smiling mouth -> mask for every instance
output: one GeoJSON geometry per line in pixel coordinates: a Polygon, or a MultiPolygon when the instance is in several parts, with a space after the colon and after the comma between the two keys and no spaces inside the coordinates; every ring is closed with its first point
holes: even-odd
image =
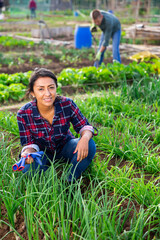
{"type": "Polygon", "coordinates": [[[53,99],[51,98],[48,98],[44,99],[44,101],[51,101],[53,99]]]}

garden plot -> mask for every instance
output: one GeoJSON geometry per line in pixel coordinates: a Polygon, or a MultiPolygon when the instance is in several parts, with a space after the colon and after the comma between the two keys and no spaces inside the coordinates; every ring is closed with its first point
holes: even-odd
{"type": "Polygon", "coordinates": [[[49,68],[56,73],[60,72],[65,68],[70,66],[77,67],[88,66],[93,65],[94,53],[94,49],[86,49],[76,50],[73,48],[67,48],[62,46],[58,47],[53,45],[42,42],[36,44],[32,41],[20,40],[16,40],[11,37],[4,36],[0,38],[0,63],[1,67],[0,72],[3,73],[8,73],[25,72],[30,70],[34,70],[35,67],[44,67],[49,68]]]}
{"type": "MultiPolygon", "coordinates": [[[[0,73],[11,73],[24,72],[32,70],[37,67],[45,67],[53,70],[56,74],[61,72],[65,68],[69,67],[73,67],[80,68],[86,66],[93,66],[94,63],[95,53],[93,48],[87,49],[86,48],[82,49],[76,49],[72,46],[55,46],[52,44],[43,42],[35,43],[34,41],[30,40],[16,39],[10,36],[1,36],[0,39],[0,73]]],[[[106,52],[105,64],[112,63],[112,53],[109,51],[106,52]]],[[[126,59],[126,52],[122,57],[122,64],[126,64],[133,62],[127,58],[126,59]]]]}
{"type": "Polygon", "coordinates": [[[20,173],[13,173],[11,168],[12,164],[16,161],[20,150],[18,128],[16,122],[16,115],[6,112],[0,112],[1,140],[1,158],[0,162],[1,188],[1,228],[0,233],[2,237],[6,236],[6,239],[15,239],[14,234],[20,237],[20,239],[88,239],[112,239],[160,239],[159,225],[160,213],[159,209],[160,199],[160,180],[159,176],[160,168],[160,158],[159,154],[160,150],[159,130],[160,124],[160,111],[159,94],[156,92],[159,87],[159,82],[157,78],[151,85],[141,81],[141,85],[137,79],[134,85],[128,86],[126,82],[122,82],[117,89],[114,87],[107,91],[100,91],[92,93],[87,92],[84,96],[74,96],[74,101],[79,105],[80,109],[90,122],[99,129],[99,134],[95,139],[97,147],[97,152],[92,165],[79,181],[69,186],[64,183],[66,166],[52,165],[50,169],[42,176],[36,175],[32,179],[20,173]]]}
{"type": "MultiPolygon", "coordinates": [[[[76,183],[68,186],[65,182],[66,165],[54,165],[44,174],[40,176],[38,174],[31,178],[18,172],[13,173],[11,167],[17,160],[20,150],[19,136],[16,115],[17,107],[0,112],[0,126],[1,130],[0,139],[0,201],[1,205],[0,216],[0,238],[14,240],[18,237],[22,239],[84,239],[88,240],[99,239],[118,239],[131,240],[142,239],[147,240],[160,238],[159,226],[160,212],[160,180],[159,176],[160,168],[160,104],[159,61],[150,63],[112,64],[103,65],[98,69],[92,67],[94,53],[91,49],[78,52],[72,49],[55,48],[49,45],[41,44],[32,46],[28,45],[24,46],[13,47],[22,54],[22,50],[33,53],[26,54],[28,58],[26,63],[23,55],[19,55],[19,64],[15,66],[3,65],[4,58],[1,62],[3,75],[1,83],[3,90],[1,104],[16,103],[23,100],[30,73],[28,70],[33,70],[35,66],[47,67],[57,73],[59,85],[59,94],[66,93],[66,89],[72,89],[68,91],[69,96],[74,93],[73,97],[82,112],[99,131],[99,135],[94,138],[97,146],[97,152],[92,165],[76,183]],[[47,64],[28,60],[36,50],[42,53],[33,55],[36,59],[45,58],[47,64]],[[88,93],[84,95],[76,95],[77,90],[88,93]],[[12,93],[3,100],[4,92],[12,93]],[[14,87],[10,84],[18,84],[9,91],[4,88],[14,87]],[[53,63],[47,63],[48,59],[52,59],[53,63]],[[3,74],[6,67],[6,74],[15,73],[7,75],[3,74]],[[108,89],[103,91],[100,89],[108,89]],[[30,62],[26,67],[27,62],[30,62]]],[[[13,54],[13,62],[17,62],[17,55],[13,54]]],[[[6,52],[11,47],[5,46],[6,52]]],[[[6,60],[10,55],[5,55],[6,60]]]]}
{"type": "MultiPolygon", "coordinates": [[[[159,77],[160,65],[159,59],[156,59],[156,62],[154,59],[153,63],[145,63],[143,62],[138,64],[135,62],[131,63],[128,65],[118,64],[120,63],[108,64],[106,67],[103,63],[98,69],[94,67],[74,68],[67,68],[62,71],[58,76],[58,80],[59,86],[57,90],[60,94],[64,93],[75,94],[76,91],[84,92],[89,89],[101,89],[108,88],[108,86],[113,85],[117,86],[126,82],[126,80],[129,84],[133,83],[133,85],[140,81],[140,84],[144,84],[146,91],[150,84],[154,84],[159,85],[155,80],[159,77]]],[[[4,73],[0,74],[0,101],[4,104],[14,101],[23,101],[26,97],[25,95],[29,81],[32,71],[29,71],[24,73],[6,74],[4,73]]],[[[139,95],[143,95],[144,99],[146,98],[143,92],[140,92],[139,95]]],[[[157,94],[159,94],[159,88],[156,88],[157,94]]],[[[149,99],[150,93],[149,91],[147,98],[149,99]]]]}

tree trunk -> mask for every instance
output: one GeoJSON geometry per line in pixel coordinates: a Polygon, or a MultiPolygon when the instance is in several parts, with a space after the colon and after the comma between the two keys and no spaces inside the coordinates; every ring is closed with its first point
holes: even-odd
{"type": "Polygon", "coordinates": [[[56,10],[61,10],[72,9],[72,2],[69,0],[51,0],[50,5],[50,9],[51,11],[56,10]]]}
{"type": "Polygon", "coordinates": [[[115,7],[115,0],[110,0],[108,1],[109,9],[110,10],[114,11],[115,7]]]}
{"type": "Polygon", "coordinates": [[[106,0],[103,0],[103,8],[106,9],[107,9],[107,4],[106,0]]]}
{"type": "Polygon", "coordinates": [[[139,15],[140,1],[141,0],[137,0],[136,13],[136,22],[137,22],[139,15]]]}
{"type": "Polygon", "coordinates": [[[99,9],[101,6],[101,0],[96,0],[96,9],[99,9]]]}
{"type": "Polygon", "coordinates": [[[150,13],[150,10],[151,0],[148,0],[147,13],[148,17],[150,13]]]}

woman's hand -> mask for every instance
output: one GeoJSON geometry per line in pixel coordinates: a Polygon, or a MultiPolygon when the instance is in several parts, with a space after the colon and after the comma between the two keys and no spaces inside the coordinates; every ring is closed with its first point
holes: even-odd
{"type": "MultiPolygon", "coordinates": [[[[33,163],[34,160],[33,159],[31,156],[27,156],[29,157],[25,160],[25,164],[29,164],[33,163]]],[[[25,152],[21,154],[21,157],[25,157],[26,155],[26,153],[25,152]]]]}
{"type": "Polygon", "coordinates": [[[26,164],[30,164],[33,163],[34,160],[33,159],[31,156],[28,156],[28,157],[25,161],[26,164]]]}
{"type": "Polygon", "coordinates": [[[88,156],[88,143],[92,136],[92,132],[91,132],[87,130],[83,132],[82,133],[81,139],[80,139],[74,152],[75,154],[77,151],[77,161],[81,161],[88,156]]]}

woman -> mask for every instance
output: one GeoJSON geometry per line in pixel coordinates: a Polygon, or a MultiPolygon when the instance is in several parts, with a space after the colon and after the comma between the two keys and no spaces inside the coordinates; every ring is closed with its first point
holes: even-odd
{"type": "MultiPolygon", "coordinates": [[[[63,161],[71,163],[67,179],[69,182],[74,181],[84,172],[91,162],[95,154],[96,150],[95,144],[92,138],[94,131],[93,127],[89,124],[87,119],[83,116],[76,104],[69,98],[56,95],[57,85],[57,79],[53,73],[49,70],[44,68],[40,68],[33,73],[30,79],[28,92],[33,97],[33,101],[26,104],[18,111],[17,118],[19,129],[21,145],[30,148],[31,144],[36,144],[39,146],[40,150],[46,152],[42,160],[42,166],[40,166],[40,170],[46,170],[55,156],[55,160],[59,159],[63,159],[63,161]],[[80,134],[80,138],[75,138],[69,129],[71,122],[76,132],[80,134]]],[[[26,160],[26,164],[31,164],[33,160],[31,157],[26,160]]]]}

